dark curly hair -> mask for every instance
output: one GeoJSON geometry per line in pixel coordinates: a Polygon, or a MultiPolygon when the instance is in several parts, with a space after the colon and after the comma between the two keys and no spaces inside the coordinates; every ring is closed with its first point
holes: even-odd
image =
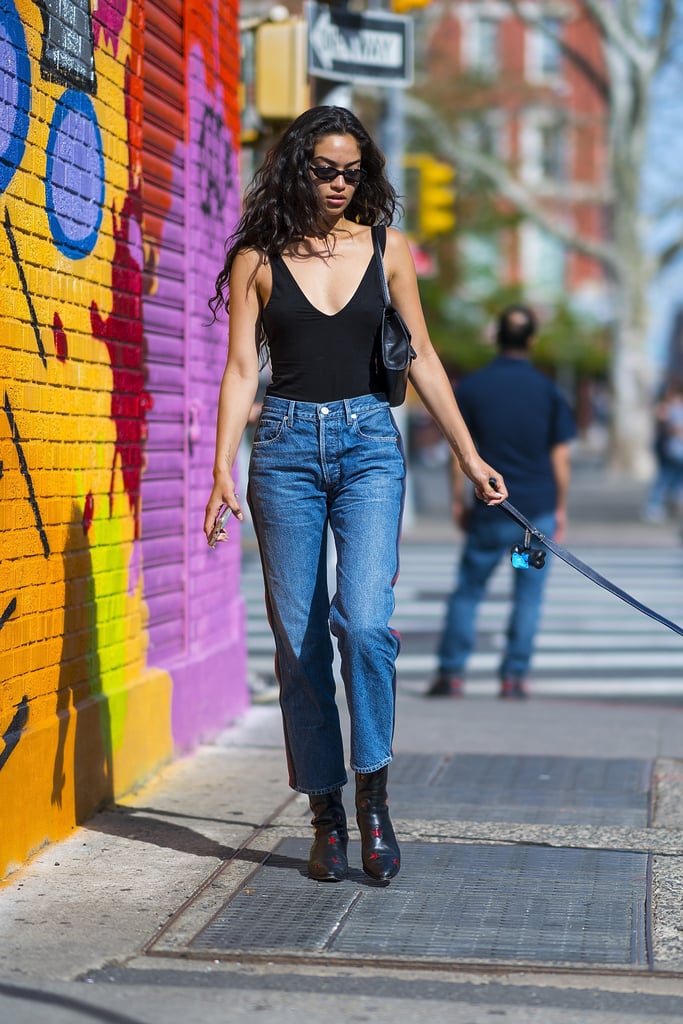
{"type": "Polygon", "coordinates": [[[222,307],[227,308],[231,267],[238,250],[254,248],[265,257],[283,252],[287,247],[306,238],[325,238],[329,230],[321,218],[317,192],[308,172],[315,146],[321,138],[331,135],[351,135],[359,145],[364,175],[347,210],[348,218],[367,225],[391,224],[398,205],[397,194],[385,175],[385,158],[356,115],[344,108],[335,106],[315,106],[295,119],[268,153],[245,194],[243,213],[235,231],[227,238],[225,262],[216,280],[215,294],[209,302],[214,319],[222,307]]]}

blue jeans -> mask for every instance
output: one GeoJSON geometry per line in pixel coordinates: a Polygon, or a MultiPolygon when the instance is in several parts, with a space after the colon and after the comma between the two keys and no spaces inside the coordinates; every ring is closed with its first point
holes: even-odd
{"type": "MultiPolygon", "coordinates": [[[[477,612],[489,578],[503,557],[508,558],[512,545],[523,543],[524,530],[500,510],[490,509],[473,514],[459,565],[456,588],[449,598],[439,652],[439,671],[445,675],[460,676],[475,645],[477,612]]],[[[547,564],[543,569],[509,569],[513,574],[513,599],[507,629],[505,646],[499,670],[501,679],[523,679],[528,671],[540,618],[543,594],[548,568],[547,564]]],[[[555,529],[555,514],[546,514],[533,518],[534,525],[548,537],[552,537],[555,529]]]]}
{"type": "Polygon", "coordinates": [[[683,495],[683,464],[664,457],[660,461],[657,473],[652,485],[646,504],[646,512],[652,515],[659,514],[663,516],[668,510],[668,504],[670,503],[676,506],[676,512],[680,511],[683,495]]]}
{"type": "Polygon", "coordinates": [[[371,773],[392,761],[395,701],[395,663],[400,637],[388,627],[395,603],[393,587],[398,574],[398,546],[405,488],[405,462],[401,438],[384,396],[367,395],[324,405],[266,397],[253,442],[249,474],[248,498],[263,566],[268,617],[276,641],[275,669],[279,684],[290,786],[299,792],[318,794],[334,791],[347,782],[342,736],[336,699],[331,634],[337,639],[350,721],[350,765],[355,772],[371,773]],[[336,593],[330,603],[325,559],[329,524],[337,552],[336,593]]]}

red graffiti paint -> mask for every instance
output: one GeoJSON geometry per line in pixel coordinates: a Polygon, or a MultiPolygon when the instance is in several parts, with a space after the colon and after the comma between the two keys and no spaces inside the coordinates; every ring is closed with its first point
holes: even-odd
{"type": "Polygon", "coordinates": [[[56,358],[62,362],[66,361],[68,357],[68,347],[67,338],[59,313],[55,311],[52,326],[56,358]]]}
{"type": "Polygon", "coordinates": [[[140,536],[140,487],[143,464],[143,451],[147,436],[146,415],[153,405],[152,396],[145,390],[144,337],[142,314],[143,275],[140,263],[133,254],[131,243],[131,230],[140,233],[141,215],[140,186],[129,191],[119,217],[113,209],[115,248],[112,266],[112,312],[105,320],[94,301],[91,305],[91,325],[93,336],[107,344],[113,377],[111,403],[111,416],[116,426],[116,439],[109,496],[111,508],[117,463],[135,522],[135,538],[140,536]]]}
{"type": "Polygon", "coordinates": [[[82,521],[83,532],[87,535],[92,523],[94,512],[94,500],[92,491],[89,491],[85,499],[84,509],[82,521]]]}

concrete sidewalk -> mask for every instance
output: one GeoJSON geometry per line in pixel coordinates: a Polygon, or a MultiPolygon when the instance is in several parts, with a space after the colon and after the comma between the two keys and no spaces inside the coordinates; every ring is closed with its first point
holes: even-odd
{"type": "MultiPolygon", "coordinates": [[[[400,688],[400,663],[395,763],[390,772],[390,799],[404,860],[401,874],[385,889],[372,885],[361,875],[354,828],[351,878],[340,885],[320,885],[304,877],[310,815],[305,798],[287,789],[278,707],[255,706],[214,743],[169,766],[147,787],[92,819],[65,841],[44,851],[0,888],[0,1018],[12,1024],[98,1020],[124,1024],[274,1020],[287,1024],[307,1018],[411,1022],[425,1019],[480,1024],[501,1016],[508,1024],[632,1024],[683,1019],[683,707],[553,699],[511,703],[483,698],[431,702],[400,688]]],[[[638,522],[634,507],[620,519],[630,492],[597,495],[588,475],[574,528],[581,544],[605,544],[615,532],[640,544],[677,544],[677,527],[654,530],[638,522]]],[[[430,534],[438,520],[421,519],[417,528],[430,534]]]]}
{"type": "MultiPolygon", "coordinates": [[[[680,759],[683,718],[679,710],[538,700],[512,706],[488,699],[442,704],[400,695],[392,804],[404,857],[403,871],[387,890],[362,885],[356,852],[352,886],[375,905],[342,956],[312,947],[307,938],[344,887],[315,884],[302,877],[309,836],[307,801],[286,788],[277,708],[256,707],[216,744],[172,765],[139,794],[98,815],[66,841],[45,851],[0,890],[0,1016],[17,1024],[88,1019],[129,1022],[299,1020],[302,1014],[413,1022],[428,1012],[435,1020],[483,1022],[498,1014],[513,1022],[667,1021],[683,1019],[683,951],[680,894],[683,881],[683,764],[680,759]],[[599,756],[619,780],[619,767],[653,765],[652,812],[626,826],[588,817],[551,824],[518,812],[534,805],[533,792],[502,807],[479,771],[464,816],[434,803],[414,806],[417,769],[468,755],[489,769],[501,758],[526,770],[536,762],[548,777],[560,766],[593,766],[599,756]],[[593,856],[585,882],[587,922],[591,903],[615,919],[610,937],[628,944],[635,921],[618,919],[619,858],[641,859],[631,896],[648,889],[647,949],[633,962],[578,961],[558,965],[529,938],[524,956],[486,956],[482,950],[513,915],[512,937],[544,923],[530,914],[529,889],[558,885],[536,859],[529,874],[516,879],[499,855],[593,856]],[[476,861],[464,864],[465,875],[487,872],[484,855],[497,856],[487,877],[493,896],[497,878],[506,880],[496,899],[474,898],[476,944],[464,955],[396,954],[390,943],[366,956],[365,937],[381,923],[391,895],[392,931],[405,944],[406,935],[395,929],[396,914],[406,916],[411,934],[433,944],[435,936],[456,935],[463,922],[428,907],[426,917],[411,916],[419,887],[438,891],[438,862],[424,874],[424,850],[476,853],[476,861]],[[281,947],[260,953],[252,914],[232,929],[238,955],[192,945],[235,893],[241,901],[256,900],[261,889],[267,898],[256,913],[267,935],[280,934],[281,947]],[[274,850],[277,891],[284,889],[291,901],[283,909],[258,864],[274,850]],[[605,863],[614,895],[599,894],[600,857],[605,863]]],[[[574,786],[579,810],[590,798],[590,785],[584,794],[574,786]]],[[[579,888],[580,878],[569,876],[562,884],[579,888]]]]}

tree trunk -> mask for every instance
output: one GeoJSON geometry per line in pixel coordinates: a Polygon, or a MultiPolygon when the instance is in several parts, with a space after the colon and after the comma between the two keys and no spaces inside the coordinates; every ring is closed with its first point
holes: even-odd
{"type": "Polygon", "coordinates": [[[652,416],[653,394],[653,377],[651,364],[647,351],[647,319],[645,309],[647,280],[645,268],[638,275],[638,268],[632,264],[616,287],[616,312],[615,335],[611,372],[612,411],[611,426],[611,468],[634,479],[645,480],[653,473],[653,427],[652,416]]]}
{"type": "Polygon", "coordinates": [[[654,262],[645,250],[645,232],[640,213],[641,177],[645,151],[648,89],[650,74],[645,67],[637,67],[621,49],[606,41],[605,52],[612,90],[609,124],[610,160],[614,193],[613,216],[613,232],[616,252],[614,340],[611,371],[612,408],[610,461],[613,469],[639,480],[649,479],[653,471],[653,370],[649,350],[649,288],[655,276],[654,262]]]}

